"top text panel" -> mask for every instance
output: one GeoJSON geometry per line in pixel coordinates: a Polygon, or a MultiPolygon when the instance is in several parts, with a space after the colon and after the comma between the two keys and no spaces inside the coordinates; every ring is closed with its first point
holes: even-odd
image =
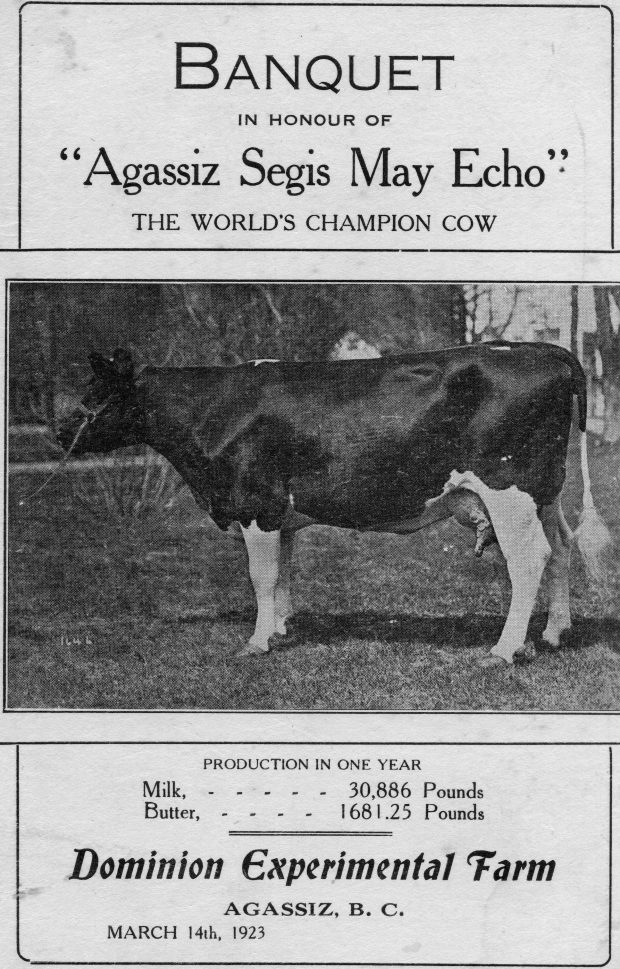
{"type": "Polygon", "coordinates": [[[21,245],[26,248],[514,249],[567,250],[609,249],[613,244],[611,12],[595,7],[287,5],[131,5],[27,3],[22,10],[21,245]]]}

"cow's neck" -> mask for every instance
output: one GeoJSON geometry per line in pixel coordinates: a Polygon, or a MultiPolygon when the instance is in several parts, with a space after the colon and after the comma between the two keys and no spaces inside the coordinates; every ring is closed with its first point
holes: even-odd
{"type": "Polygon", "coordinates": [[[147,375],[142,383],[141,392],[143,409],[145,416],[145,442],[170,462],[190,488],[201,505],[208,502],[210,481],[211,477],[209,456],[193,434],[192,405],[193,401],[189,399],[185,402],[179,397],[166,392],[161,371],[147,375]]]}

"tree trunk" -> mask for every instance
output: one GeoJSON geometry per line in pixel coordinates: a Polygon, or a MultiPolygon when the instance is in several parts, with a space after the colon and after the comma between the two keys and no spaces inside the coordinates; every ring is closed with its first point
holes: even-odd
{"type": "Polygon", "coordinates": [[[578,333],[579,317],[579,288],[576,284],[571,287],[571,318],[570,341],[570,347],[571,351],[575,356],[579,357],[578,333]]]}
{"type": "Polygon", "coordinates": [[[38,332],[40,359],[40,366],[43,384],[41,390],[42,415],[52,435],[56,434],[55,403],[58,359],[57,348],[57,336],[54,325],[50,303],[46,293],[42,293],[42,298],[37,301],[38,318],[35,325],[38,332]]]}
{"type": "Polygon", "coordinates": [[[615,443],[620,440],[620,330],[614,334],[611,319],[610,296],[620,308],[620,287],[595,286],[594,291],[597,325],[597,342],[602,361],[603,373],[604,419],[603,440],[608,443],[615,443]]]}
{"type": "Polygon", "coordinates": [[[451,341],[455,346],[466,343],[467,319],[467,314],[464,287],[459,285],[451,287],[452,301],[452,337],[451,341]]]}

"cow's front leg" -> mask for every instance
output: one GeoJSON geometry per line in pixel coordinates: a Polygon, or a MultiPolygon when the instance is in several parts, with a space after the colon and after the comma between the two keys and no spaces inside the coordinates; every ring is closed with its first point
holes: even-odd
{"type": "Polygon", "coordinates": [[[278,581],[281,546],[281,530],[262,532],[254,519],[248,528],[241,527],[248,554],[249,572],[257,601],[257,614],[255,630],[246,647],[240,651],[240,655],[264,652],[269,651],[269,640],[276,630],[275,605],[276,588],[278,581]]]}
{"type": "Polygon", "coordinates": [[[279,569],[279,574],[275,594],[275,631],[280,635],[287,635],[286,621],[293,615],[293,610],[290,590],[294,532],[289,530],[281,530],[281,545],[279,569]]]}

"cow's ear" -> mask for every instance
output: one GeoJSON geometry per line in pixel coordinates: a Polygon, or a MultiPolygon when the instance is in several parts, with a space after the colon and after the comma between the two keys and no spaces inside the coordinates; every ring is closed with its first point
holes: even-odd
{"type": "Polygon", "coordinates": [[[109,380],[114,374],[113,364],[101,354],[95,351],[91,351],[89,354],[89,361],[94,374],[97,378],[109,380]]]}
{"type": "Polygon", "coordinates": [[[118,348],[113,352],[112,362],[116,376],[124,381],[133,380],[134,374],[134,364],[130,353],[125,348],[118,348]]]}

